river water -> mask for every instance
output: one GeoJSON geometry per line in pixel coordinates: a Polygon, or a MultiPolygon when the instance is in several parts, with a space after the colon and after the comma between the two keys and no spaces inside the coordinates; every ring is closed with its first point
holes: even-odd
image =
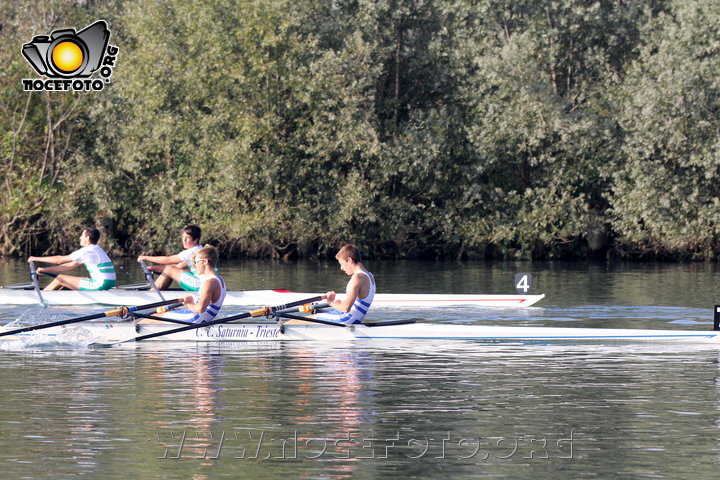
{"type": "MultiPolygon", "coordinates": [[[[3,414],[0,421],[0,457],[6,478],[154,478],[203,479],[232,478],[560,478],[716,478],[720,462],[720,385],[717,347],[622,344],[597,345],[509,344],[493,345],[462,341],[415,341],[350,343],[170,344],[141,343],[129,348],[89,349],[81,342],[13,348],[0,342],[3,414]]],[[[468,307],[425,309],[377,309],[373,319],[415,318],[431,322],[516,325],[685,329],[712,329],[712,304],[717,301],[718,266],[702,264],[543,263],[537,262],[475,263],[390,261],[368,263],[383,293],[514,293],[514,273],[533,273],[533,292],[548,295],[537,306],[525,309],[483,309],[468,307]]],[[[232,289],[285,288],[300,291],[342,290],[347,279],[335,264],[245,261],[223,263],[221,271],[232,289]]],[[[99,311],[90,307],[36,307],[0,306],[0,322],[85,315],[99,311]]],[[[21,261],[1,260],[0,284],[27,281],[27,265],[21,261]]],[[[133,262],[119,263],[120,282],[141,281],[142,275],[133,262]]]]}

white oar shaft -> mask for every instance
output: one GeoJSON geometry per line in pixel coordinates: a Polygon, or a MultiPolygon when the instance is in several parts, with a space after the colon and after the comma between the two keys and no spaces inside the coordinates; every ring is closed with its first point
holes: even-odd
{"type": "Polygon", "coordinates": [[[157,293],[161,300],[165,301],[165,299],[158,287],[155,284],[152,272],[151,273],[146,265],[144,260],[142,260],[139,262],[144,273],[145,277],[149,284],[152,290],[153,290],[157,293]]]}
{"type": "Polygon", "coordinates": [[[31,279],[40,302],[41,307],[46,307],[47,305],[43,298],[40,287],[39,283],[38,276],[35,266],[34,261],[30,261],[29,263],[31,279]]]}

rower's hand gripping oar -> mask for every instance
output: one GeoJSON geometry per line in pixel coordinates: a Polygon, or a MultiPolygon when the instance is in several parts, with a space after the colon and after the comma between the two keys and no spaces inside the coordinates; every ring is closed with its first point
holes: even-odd
{"type": "Polygon", "coordinates": [[[115,316],[123,317],[132,312],[160,307],[177,302],[174,299],[140,306],[128,307],[119,307],[105,312],[69,319],[43,324],[30,326],[3,332],[0,332],[0,337],[38,330],[75,323],[101,318],[115,316]]]}
{"type": "Polygon", "coordinates": [[[47,307],[47,304],[44,300],[41,291],[38,278],[38,274],[36,270],[34,261],[29,261],[30,273],[32,283],[37,294],[40,302],[40,304],[43,308],[47,307]]]}
{"type": "Polygon", "coordinates": [[[299,312],[313,314],[317,313],[329,307],[328,302],[322,302],[320,303],[309,303],[290,308],[279,310],[274,313],[280,333],[284,333],[284,324],[282,320],[283,319],[310,321],[314,323],[318,323],[344,327],[346,325],[341,323],[308,318],[304,316],[294,315],[289,312],[299,312]]]}
{"type": "Polygon", "coordinates": [[[120,344],[139,341],[182,332],[189,330],[202,328],[217,324],[224,323],[246,318],[253,317],[269,316],[280,310],[285,310],[303,304],[315,302],[327,298],[323,295],[286,304],[272,307],[265,306],[258,309],[231,316],[220,318],[205,322],[197,323],[182,327],[164,331],[129,338],[125,340],[107,344],[91,344],[91,346],[104,347],[109,347],[120,344]]]}
{"type": "Polygon", "coordinates": [[[144,260],[142,260],[139,262],[144,272],[145,277],[148,282],[151,289],[155,291],[159,296],[161,300],[166,300],[162,294],[156,285],[154,281],[153,275],[151,271],[147,267],[144,260]]]}

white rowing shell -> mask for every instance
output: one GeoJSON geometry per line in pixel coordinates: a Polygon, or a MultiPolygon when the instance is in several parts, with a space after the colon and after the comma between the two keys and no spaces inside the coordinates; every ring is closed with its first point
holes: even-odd
{"type": "MultiPolygon", "coordinates": [[[[543,299],[545,295],[498,295],[476,294],[376,294],[373,303],[373,307],[410,307],[419,308],[428,307],[472,305],[478,307],[506,307],[521,308],[530,306],[543,299]]],[[[88,305],[99,304],[108,305],[137,306],[159,301],[159,297],[155,292],[113,289],[105,291],[42,291],[43,299],[49,305],[88,305]]],[[[224,306],[251,306],[283,304],[319,295],[318,293],[300,293],[283,290],[228,291],[224,302],[224,306]]],[[[0,289],[0,304],[11,305],[34,305],[39,303],[37,295],[33,290],[0,289]]],[[[165,299],[179,298],[193,292],[177,291],[162,291],[165,299]]]]}
{"type": "MultiPolygon", "coordinates": [[[[696,343],[720,343],[720,331],[621,329],[538,327],[517,327],[419,323],[400,325],[376,326],[357,325],[349,327],[340,327],[315,324],[285,325],[282,333],[276,323],[257,322],[219,324],[154,338],[142,342],[169,341],[215,342],[300,341],[361,341],[387,339],[463,340],[487,342],[599,342],[604,343],[627,342],[696,343]]],[[[85,339],[87,344],[95,342],[107,343],[125,340],[133,337],[177,328],[175,324],[155,324],[139,325],[139,332],[131,322],[86,322],[79,324],[56,327],[0,337],[0,342],[7,340],[17,340],[63,342],[75,342],[79,339],[85,339]]],[[[0,331],[12,330],[1,327],[0,331]]]]}

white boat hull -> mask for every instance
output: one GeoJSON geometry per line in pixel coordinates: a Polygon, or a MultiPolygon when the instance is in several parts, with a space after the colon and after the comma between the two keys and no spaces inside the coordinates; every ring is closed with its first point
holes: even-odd
{"type": "MultiPolygon", "coordinates": [[[[378,339],[463,340],[485,342],[599,342],[604,343],[627,342],[696,343],[720,344],[720,331],[573,328],[539,327],[517,327],[419,323],[399,325],[376,326],[358,325],[348,327],[332,326],[316,324],[284,325],[282,332],[277,323],[259,322],[219,324],[153,338],[142,342],[231,342],[286,341],[364,341],[378,339]]],[[[133,337],[178,328],[175,324],[147,324],[135,325],[130,322],[84,322],[86,323],[56,327],[0,337],[0,341],[25,341],[29,343],[60,342],[78,343],[79,339],[88,343],[111,343],[129,339],[133,337]]],[[[5,327],[0,332],[11,330],[5,327]]]]}
{"type": "MultiPolygon", "coordinates": [[[[545,295],[498,295],[460,294],[376,294],[372,307],[410,307],[419,308],[430,307],[472,305],[478,307],[503,307],[521,308],[530,306],[542,299],[545,295]]],[[[156,292],[113,289],[105,291],[43,291],[42,296],[47,305],[97,305],[132,306],[143,305],[159,301],[159,297],[156,292]]],[[[252,306],[284,304],[320,295],[316,293],[302,293],[283,290],[228,291],[224,302],[224,306],[252,306]]],[[[40,302],[35,291],[26,290],[0,289],[0,305],[35,305],[40,302]]],[[[162,291],[165,299],[179,298],[190,293],[183,291],[162,291]]]]}

